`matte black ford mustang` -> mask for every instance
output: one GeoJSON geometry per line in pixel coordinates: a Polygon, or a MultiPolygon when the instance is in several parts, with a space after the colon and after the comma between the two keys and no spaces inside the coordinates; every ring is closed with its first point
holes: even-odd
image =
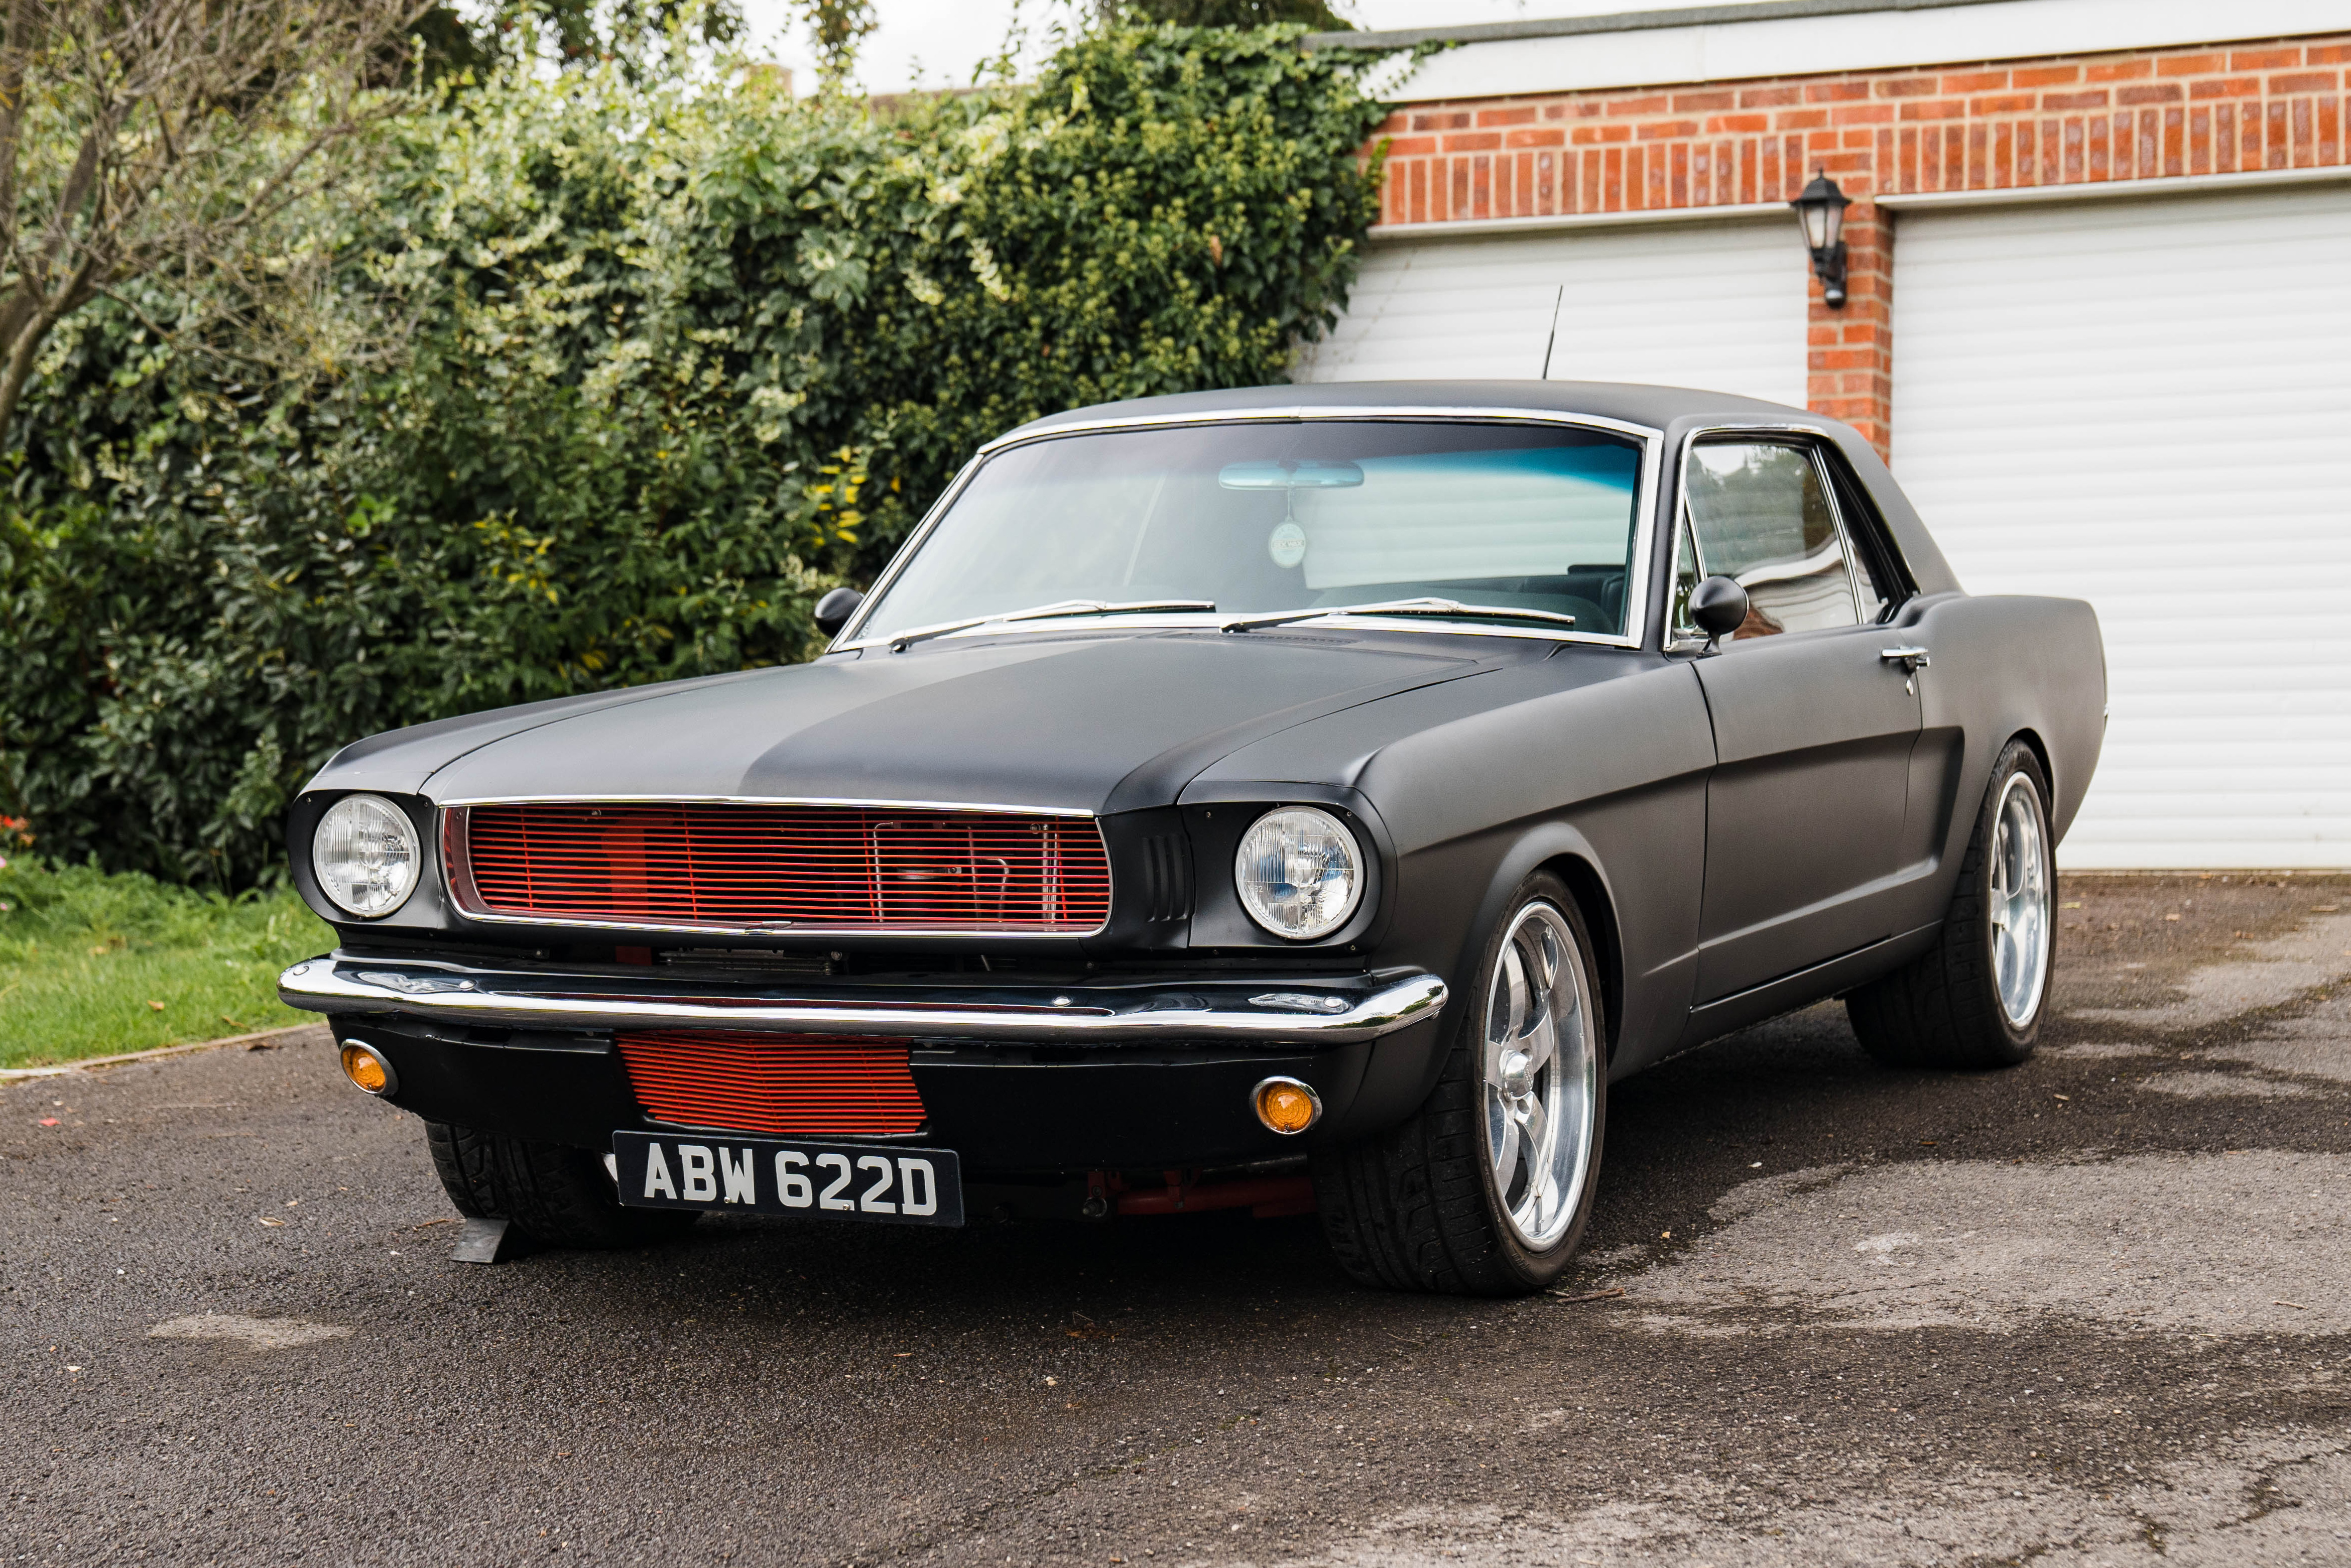
{"type": "Polygon", "coordinates": [[[1610,1081],[1765,1016],[1842,995],[1863,1043],[1888,1061],[1980,1068],[2022,1060],[2041,1027],[2053,955],[2051,855],[2089,783],[2104,730],[2104,657],[2094,613],[2078,601],[1967,595],[1868,444],[1836,421],[1717,393],[1557,382],[1359,384],[1190,395],[1074,411],[1011,431],[977,456],[865,599],[841,590],[819,608],[833,645],[815,663],[564,700],[416,727],[348,747],[307,788],[288,822],[296,879],[343,946],[284,974],[285,998],[332,1017],[352,1080],[421,1115],[459,1208],[557,1244],[630,1243],[718,1207],[935,1224],[979,1211],[1116,1213],[1245,1204],[1264,1214],[1317,1208],[1339,1260],[1364,1281],[1497,1293],[1542,1286],[1567,1264],[1591,1210],[1610,1081]]]}

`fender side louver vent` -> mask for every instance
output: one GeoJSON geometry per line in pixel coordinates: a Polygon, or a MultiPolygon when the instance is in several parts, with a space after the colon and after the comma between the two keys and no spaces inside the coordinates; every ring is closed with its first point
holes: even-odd
{"type": "Polygon", "coordinates": [[[1157,924],[1188,919],[1193,908],[1193,883],[1191,858],[1187,841],[1180,833],[1155,834],[1144,840],[1145,906],[1149,919],[1157,924]]]}

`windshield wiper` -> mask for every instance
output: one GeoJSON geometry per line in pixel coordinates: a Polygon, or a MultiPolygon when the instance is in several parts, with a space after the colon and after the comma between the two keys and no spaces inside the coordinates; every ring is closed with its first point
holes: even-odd
{"type": "Polygon", "coordinates": [[[1468,605],[1442,598],[1427,597],[1297,611],[1228,622],[1220,628],[1227,632],[1238,632],[1314,619],[1344,616],[1426,616],[1459,619],[1519,620],[1573,626],[1577,619],[1572,615],[1531,609],[1494,606],[1468,605]]]}
{"type": "Polygon", "coordinates": [[[1181,600],[1113,602],[1086,600],[1070,600],[1013,612],[979,616],[914,629],[888,639],[892,652],[903,652],[914,643],[982,626],[1071,616],[1184,612],[1214,612],[1217,608],[1212,601],[1181,600]]]}

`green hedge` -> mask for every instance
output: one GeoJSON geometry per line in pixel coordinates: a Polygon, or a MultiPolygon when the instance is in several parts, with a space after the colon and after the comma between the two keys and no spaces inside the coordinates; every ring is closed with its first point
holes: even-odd
{"type": "Polygon", "coordinates": [[[312,768],[351,737],[455,712],[807,656],[812,599],[838,580],[865,581],[975,444],[1019,421],[1085,402],[1283,380],[1294,342],[1318,334],[1342,303],[1375,200],[1357,152],[1382,113],[1353,87],[1351,57],[1296,48],[1294,28],[1254,33],[1157,27],[1081,38],[1033,86],[933,100],[891,119],[734,88],[633,83],[616,70],[493,80],[395,125],[367,166],[253,258],[254,276],[300,277],[308,306],[270,330],[160,285],[69,323],[49,355],[0,527],[0,810],[30,818],[51,856],[235,888],[276,875],[281,810],[312,768]]]}

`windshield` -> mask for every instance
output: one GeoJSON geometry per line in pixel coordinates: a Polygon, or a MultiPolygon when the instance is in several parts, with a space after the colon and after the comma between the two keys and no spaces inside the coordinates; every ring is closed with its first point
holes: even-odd
{"type": "Polygon", "coordinates": [[[1637,441],[1590,430],[1530,424],[1306,421],[1248,423],[1074,435],[1019,445],[987,461],[880,598],[857,635],[875,640],[940,623],[1084,600],[1114,605],[1186,601],[1213,602],[1219,618],[1416,598],[1573,616],[1576,632],[1623,633],[1641,450],[1637,441]]]}

